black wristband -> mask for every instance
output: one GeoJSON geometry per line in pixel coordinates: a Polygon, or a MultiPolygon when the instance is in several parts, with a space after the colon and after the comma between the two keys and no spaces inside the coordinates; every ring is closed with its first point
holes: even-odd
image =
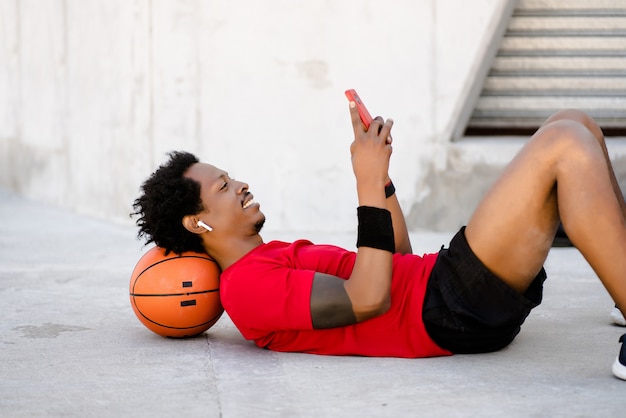
{"type": "Polygon", "coordinates": [[[392,196],[395,192],[396,190],[394,185],[391,180],[385,186],[385,192],[386,198],[388,198],[392,196]]]}
{"type": "Polygon", "coordinates": [[[368,247],[388,251],[395,254],[395,249],[394,234],[391,214],[387,209],[365,206],[361,206],[357,208],[358,226],[357,247],[368,247]]]}

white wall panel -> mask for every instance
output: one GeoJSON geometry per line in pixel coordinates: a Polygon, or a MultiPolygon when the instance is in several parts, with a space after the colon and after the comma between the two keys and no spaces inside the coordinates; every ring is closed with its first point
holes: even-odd
{"type": "Polygon", "coordinates": [[[19,98],[18,89],[19,68],[18,61],[19,57],[18,44],[18,13],[17,0],[0,0],[0,174],[1,184],[15,188],[14,176],[12,175],[13,169],[10,162],[14,147],[17,143],[18,131],[16,118],[19,107],[18,98],[19,98]]]}
{"type": "Polygon", "coordinates": [[[9,135],[9,146],[5,161],[10,184],[33,196],[56,203],[61,203],[66,180],[65,139],[65,49],[63,32],[64,18],[63,2],[59,0],[41,3],[32,0],[16,2],[12,17],[15,21],[8,24],[7,33],[15,26],[15,37],[11,46],[7,49],[17,54],[14,58],[12,53],[8,61],[9,75],[12,67],[18,70],[17,77],[9,77],[11,84],[5,93],[13,105],[13,111],[5,113],[8,117],[5,121],[8,125],[15,124],[14,136],[9,135]],[[15,66],[10,65],[15,57],[15,66]]]}
{"type": "Polygon", "coordinates": [[[349,152],[352,136],[344,90],[356,87],[373,114],[394,118],[394,152],[390,169],[402,203],[407,209],[424,194],[423,180],[432,169],[432,159],[446,153],[446,132],[465,88],[471,81],[471,58],[484,38],[482,26],[505,0],[466,1],[462,0],[428,1],[338,0],[315,1],[295,0],[237,1],[215,0],[56,0],[43,3],[33,0],[0,0],[0,24],[0,87],[9,86],[0,96],[0,184],[28,195],[108,219],[126,219],[141,182],[174,149],[185,149],[247,181],[268,216],[268,229],[341,230],[354,228],[356,199],[349,152]]]}
{"type": "Polygon", "coordinates": [[[130,181],[141,171],[149,171],[151,167],[150,82],[149,1],[98,1],[68,0],[67,11],[68,80],[68,112],[69,164],[70,173],[69,186],[71,193],[68,198],[72,206],[80,211],[122,219],[130,212],[130,204],[136,193],[137,181],[130,181]]]}

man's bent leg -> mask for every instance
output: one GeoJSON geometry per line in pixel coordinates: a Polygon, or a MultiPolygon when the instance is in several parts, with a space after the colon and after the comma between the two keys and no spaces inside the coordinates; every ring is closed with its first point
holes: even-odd
{"type": "MultiPolygon", "coordinates": [[[[578,122],[585,126],[596,138],[602,148],[609,171],[612,185],[622,211],[626,218],[626,202],[622,191],[616,178],[608,152],[603,132],[597,123],[588,115],[581,111],[573,109],[568,109],[556,113],[546,120],[545,125],[558,120],[570,120],[578,122]]],[[[611,310],[610,315],[611,320],[615,325],[626,326],[626,320],[616,304],[615,307],[611,310]]],[[[558,240],[558,231],[557,238],[558,240]]]]}
{"type": "Polygon", "coordinates": [[[467,226],[466,235],[469,245],[486,267],[518,292],[524,292],[545,261],[560,219],[573,242],[587,259],[617,303],[626,305],[626,227],[622,205],[611,181],[612,174],[602,145],[588,128],[579,123],[566,120],[557,120],[542,127],[517,155],[478,206],[467,226]]]}

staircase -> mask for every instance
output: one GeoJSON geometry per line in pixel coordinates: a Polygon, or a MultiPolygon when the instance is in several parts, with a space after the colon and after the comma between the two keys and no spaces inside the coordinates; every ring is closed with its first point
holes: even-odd
{"type": "Polygon", "coordinates": [[[559,109],[574,108],[585,110],[595,117],[607,135],[626,135],[626,0],[520,0],[514,12],[467,128],[466,135],[500,135],[532,132],[550,115],[559,109]]]}

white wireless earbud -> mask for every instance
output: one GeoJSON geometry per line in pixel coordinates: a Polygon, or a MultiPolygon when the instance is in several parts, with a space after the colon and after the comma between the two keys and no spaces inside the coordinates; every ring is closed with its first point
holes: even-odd
{"type": "Polygon", "coordinates": [[[197,223],[198,226],[202,227],[208,231],[209,232],[213,231],[213,228],[208,225],[202,221],[200,219],[197,223]]]}

